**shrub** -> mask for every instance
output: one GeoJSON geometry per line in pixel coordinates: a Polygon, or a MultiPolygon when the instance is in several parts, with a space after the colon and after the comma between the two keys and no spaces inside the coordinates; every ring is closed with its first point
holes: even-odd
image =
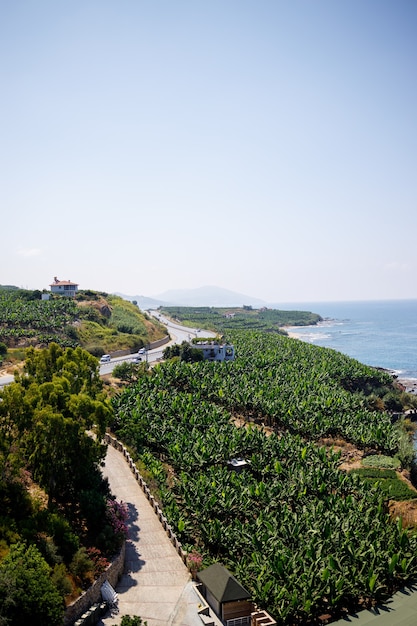
{"type": "Polygon", "coordinates": [[[112,373],[113,376],[122,380],[130,380],[132,377],[133,371],[135,368],[134,364],[130,363],[126,361],[124,361],[114,367],[112,373]]]}
{"type": "Polygon", "coordinates": [[[413,440],[407,431],[403,419],[400,419],[395,425],[395,429],[397,434],[398,444],[398,450],[397,455],[403,467],[411,467],[414,457],[414,449],[413,440]]]}
{"type": "Polygon", "coordinates": [[[123,615],[121,622],[121,626],[147,626],[147,621],[143,622],[142,618],[138,616],[134,616],[132,617],[129,615],[125,615],[124,617],[123,615]]]}
{"type": "Polygon", "coordinates": [[[105,571],[110,564],[108,560],[104,557],[99,549],[93,547],[87,549],[88,557],[92,562],[94,566],[94,577],[97,578],[105,571]]]}
{"type": "Polygon", "coordinates": [[[86,349],[89,353],[98,358],[99,358],[105,353],[103,347],[101,346],[95,345],[91,345],[93,346],[87,346],[86,349]]]}
{"type": "Polygon", "coordinates": [[[89,583],[93,577],[94,567],[94,563],[90,558],[86,548],[82,547],[76,553],[70,565],[70,570],[73,575],[83,583],[89,583]]]}
{"type": "Polygon", "coordinates": [[[64,564],[60,563],[55,565],[52,576],[52,581],[58,590],[62,597],[64,597],[71,594],[73,589],[72,583],[68,576],[68,573],[64,564]]]}
{"type": "Polygon", "coordinates": [[[120,503],[115,500],[107,499],[107,505],[106,516],[115,534],[121,541],[127,537],[128,531],[127,521],[128,517],[128,511],[127,504],[120,502],[120,503]]]}
{"type": "Polygon", "coordinates": [[[363,458],[362,463],[363,466],[369,468],[378,468],[395,469],[399,469],[401,466],[399,459],[391,457],[384,455],[371,455],[363,458]]]}
{"type": "Polygon", "coordinates": [[[70,526],[69,522],[55,513],[50,514],[47,512],[48,517],[47,522],[47,528],[49,533],[53,538],[54,542],[63,558],[65,563],[69,563],[79,548],[79,539],[70,526]]]}

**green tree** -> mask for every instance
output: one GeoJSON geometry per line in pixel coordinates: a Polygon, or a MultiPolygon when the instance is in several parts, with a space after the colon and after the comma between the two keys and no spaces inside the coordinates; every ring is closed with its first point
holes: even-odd
{"type": "MultiPolygon", "coordinates": [[[[67,508],[67,513],[75,521],[80,512],[80,502],[84,491],[98,490],[104,499],[108,490],[101,489],[100,468],[106,449],[101,443],[111,412],[110,405],[102,390],[102,382],[98,374],[98,364],[96,359],[82,349],[63,349],[56,344],[52,344],[48,349],[40,350],[29,349],[23,375],[16,375],[16,381],[4,390],[0,404],[0,469],[6,470],[17,458],[27,463],[35,478],[48,494],[50,508],[55,504],[67,508]],[[89,435],[92,429],[97,433],[96,439],[89,435]]],[[[84,513],[92,510],[87,507],[84,513]]]]}
{"type": "Polygon", "coordinates": [[[204,360],[204,356],[202,351],[191,346],[189,342],[183,341],[180,345],[176,344],[168,346],[164,349],[163,354],[164,359],[170,359],[175,357],[179,357],[181,361],[190,362],[196,362],[204,360]]]}
{"type": "Polygon", "coordinates": [[[89,436],[85,429],[85,423],[70,417],[66,418],[60,413],[54,411],[50,406],[45,406],[35,412],[33,429],[27,434],[26,445],[29,453],[28,460],[35,479],[47,491],[50,508],[55,503],[62,506],[66,505],[76,513],[81,492],[89,488],[103,458],[105,454],[105,447],[97,440],[89,436]]]}
{"type": "Polygon", "coordinates": [[[115,366],[113,370],[113,376],[129,383],[135,382],[140,377],[146,374],[147,370],[147,362],[136,363],[125,361],[123,362],[115,366]]]}
{"type": "Polygon", "coordinates": [[[5,626],[26,626],[30,624],[34,626],[61,626],[63,617],[64,609],[61,595],[52,582],[50,568],[35,546],[27,546],[23,543],[19,543],[12,546],[9,552],[0,564],[0,623],[5,626]]]}

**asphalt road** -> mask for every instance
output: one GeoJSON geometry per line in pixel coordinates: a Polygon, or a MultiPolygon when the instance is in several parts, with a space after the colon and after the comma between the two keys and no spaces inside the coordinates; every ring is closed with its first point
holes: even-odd
{"type": "MultiPolygon", "coordinates": [[[[171,339],[167,344],[162,347],[151,350],[147,350],[145,354],[139,355],[145,361],[151,364],[160,361],[163,357],[163,351],[168,345],[175,344],[180,344],[184,341],[190,342],[194,338],[199,336],[204,337],[216,337],[215,333],[208,331],[190,327],[186,327],[175,323],[169,320],[156,311],[148,312],[159,321],[166,326],[171,339]]],[[[138,354],[131,354],[111,359],[111,361],[100,365],[100,375],[110,374],[115,366],[122,362],[132,361],[138,354]]]]}

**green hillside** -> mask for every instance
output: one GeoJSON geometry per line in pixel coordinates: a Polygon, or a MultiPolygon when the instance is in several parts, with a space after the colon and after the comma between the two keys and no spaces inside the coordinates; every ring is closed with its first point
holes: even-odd
{"type": "Polygon", "coordinates": [[[22,290],[11,286],[0,286],[0,341],[10,350],[25,349],[30,346],[43,348],[54,342],[63,347],[82,347],[98,357],[103,353],[124,349],[135,351],[141,347],[166,335],[166,329],[156,321],[141,312],[136,305],[119,297],[102,292],[89,291],[80,291],[74,299],[51,295],[49,300],[43,300],[41,291],[22,290]]]}

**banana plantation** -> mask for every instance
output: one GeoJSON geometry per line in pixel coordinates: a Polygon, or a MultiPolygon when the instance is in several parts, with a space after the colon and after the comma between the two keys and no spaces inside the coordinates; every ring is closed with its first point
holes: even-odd
{"type": "Polygon", "coordinates": [[[381,406],[382,398],[393,388],[390,375],[363,365],[332,350],[317,347],[276,334],[237,331],[226,338],[236,346],[237,359],[230,363],[188,363],[173,361],[162,364],[114,399],[115,429],[152,478],[161,506],[187,551],[201,553],[205,565],[220,560],[252,594],[252,599],[272,614],[281,625],[314,623],[323,615],[339,616],[388,597],[399,587],[411,581],[417,573],[417,538],[413,532],[403,529],[401,521],[388,518],[387,497],[378,488],[340,470],[340,454],[317,444],[321,437],[338,437],[367,451],[401,458],[401,432],[381,406]],[[230,459],[244,459],[246,463],[240,472],[230,471],[230,459]]]}
{"type": "Polygon", "coordinates": [[[39,343],[47,345],[54,342],[64,347],[76,347],[78,342],[74,338],[71,332],[71,326],[78,314],[77,304],[71,299],[55,299],[47,301],[18,299],[0,291],[0,338],[8,344],[12,344],[23,338],[32,339],[37,339],[39,343]]]}

